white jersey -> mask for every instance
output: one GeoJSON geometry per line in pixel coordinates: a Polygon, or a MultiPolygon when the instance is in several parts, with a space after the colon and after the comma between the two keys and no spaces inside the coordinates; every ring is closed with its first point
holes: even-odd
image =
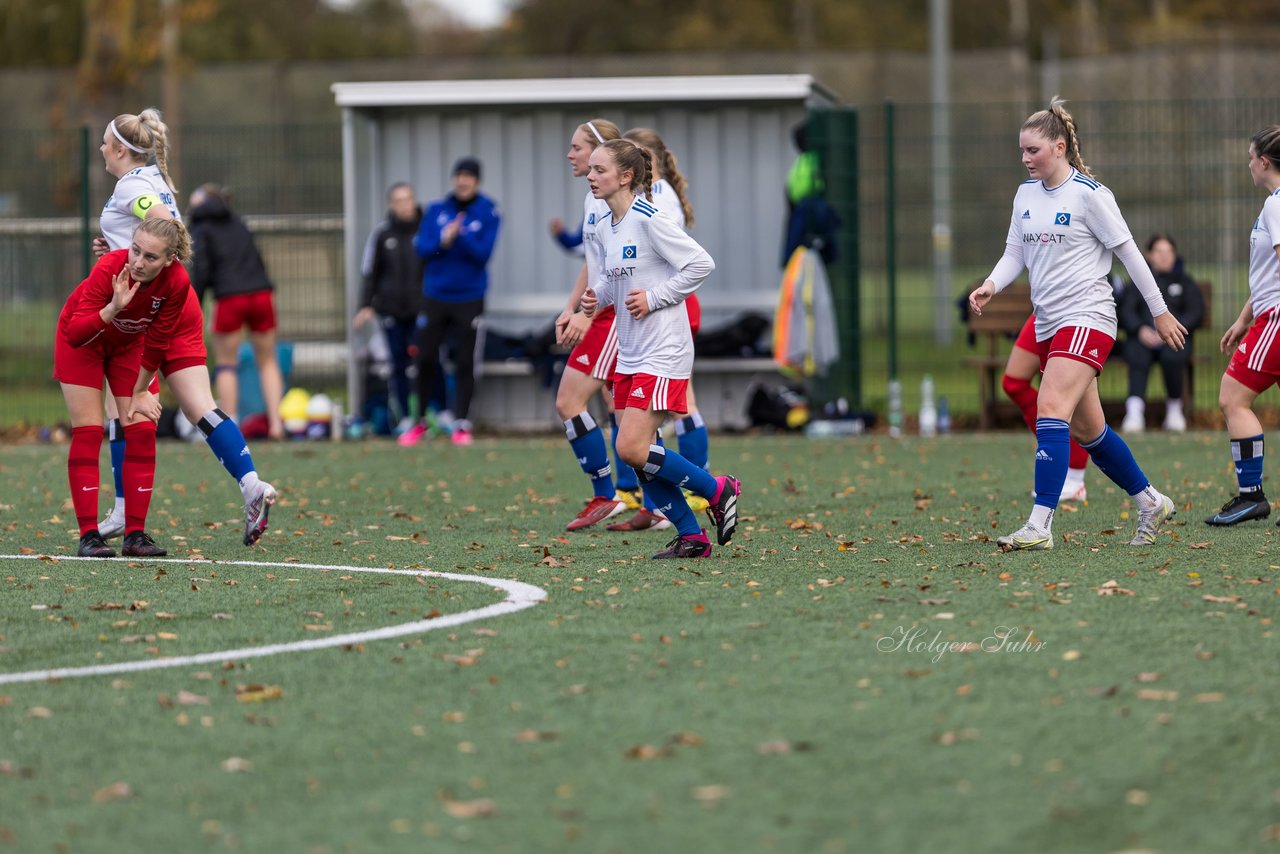
{"type": "Polygon", "coordinates": [[[687,224],[683,208],[677,194],[671,184],[665,179],[658,179],[651,187],[651,201],[656,208],[671,217],[683,229],[687,230],[687,224]]]}
{"type": "Polygon", "coordinates": [[[1059,186],[1048,190],[1040,180],[1023,182],[1015,197],[1007,242],[1010,253],[1020,256],[1030,276],[1032,305],[1036,318],[1036,338],[1043,341],[1067,325],[1096,329],[1114,338],[1117,330],[1115,299],[1109,277],[1113,261],[1113,249],[1133,238],[1109,188],[1073,169],[1069,177],[1059,186]]]}
{"type": "Polygon", "coordinates": [[[1249,283],[1254,317],[1280,304],[1280,260],[1277,256],[1275,246],[1280,243],[1280,189],[1276,189],[1265,201],[1261,212],[1253,226],[1250,239],[1249,283]]]}
{"type": "Polygon", "coordinates": [[[600,275],[602,260],[601,251],[597,236],[597,229],[603,223],[607,227],[608,220],[611,216],[611,212],[606,202],[595,198],[588,189],[584,201],[584,215],[582,224],[583,252],[586,265],[588,286],[593,288],[600,275]]]}
{"type": "Polygon", "coordinates": [[[691,375],[694,353],[688,313],[681,304],[715,268],[711,256],[670,218],[638,195],[620,223],[605,219],[595,234],[602,249],[603,267],[594,285],[601,305],[613,305],[617,307],[618,374],[644,373],[672,379],[686,379],[691,375]],[[650,313],[638,321],[626,310],[624,302],[632,290],[647,291],[650,313]]]}
{"type": "Polygon", "coordinates": [[[111,250],[128,248],[132,242],[133,232],[142,220],[134,210],[135,202],[142,196],[153,195],[159,198],[174,219],[181,221],[173,191],[164,180],[158,167],[153,164],[131,170],[119,179],[101,214],[100,229],[111,250]]]}

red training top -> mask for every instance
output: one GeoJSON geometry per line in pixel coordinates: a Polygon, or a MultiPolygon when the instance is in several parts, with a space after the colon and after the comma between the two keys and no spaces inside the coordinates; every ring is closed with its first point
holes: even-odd
{"type": "Polygon", "coordinates": [[[58,335],[74,347],[80,347],[96,340],[111,348],[135,346],[138,335],[145,335],[141,364],[144,370],[155,371],[163,361],[169,341],[176,329],[191,286],[188,274],[182,264],[175,262],[164,268],[154,280],[139,287],[129,305],[107,325],[100,316],[101,309],[112,302],[114,277],[127,265],[129,250],[123,249],[103,254],[87,278],[70,295],[59,317],[58,335]]]}

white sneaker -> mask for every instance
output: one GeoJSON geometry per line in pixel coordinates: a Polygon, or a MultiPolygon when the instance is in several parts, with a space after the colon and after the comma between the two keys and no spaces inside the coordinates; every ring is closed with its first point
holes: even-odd
{"type": "Polygon", "coordinates": [[[1017,550],[1048,550],[1054,547],[1052,534],[1027,523],[1020,529],[1009,535],[997,538],[997,542],[1003,551],[1007,552],[1017,550]]]}
{"type": "Polygon", "coordinates": [[[264,481],[258,480],[247,489],[245,496],[245,526],[243,540],[244,546],[251,546],[257,542],[268,528],[269,507],[277,502],[278,496],[274,486],[264,481]]]}
{"type": "Polygon", "coordinates": [[[1122,421],[1121,432],[1126,434],[1137,433],[1141,433],[1145,431],[1145,420],[1144,413],[1140,412],[1128,411],[1122,421]]]}
{"type": "Polygon", "coordinates": [[[1187,427],[1187,423],[1184,415],[1181,411],[1175,410],[1171,410],[1167,412],[1163,425],[1165,431],[1182,433],[1186,431],[1187,427]]]}
{"type": "Polygon", "coordinates": [[[1151,545],[1155,543],[1158,529],[1160,525],[1175,515],[1176,508],[1171,499],[1161,493],[1158,504],[1149,511],[1139,511],[1139,524],[1134,537],[1129,544],[1136,546],[1151,545]]]}
{"type": "Polygon", "coordinates": [[[105,539],[109,539],[120,536],[124,533],[125,523],[125,518],[123,510],[114,506],[110,513],[98,523],[98,530],[101,536],[105,539]]]}
{"type": "Polygon", "coordinates": [[[1087,500],[1087,493],[1086,488],[1083,482],[1073,484],[1069,483],[1065,484],[1058,502],[1068,502],[1085,503],[1087,500]]]}

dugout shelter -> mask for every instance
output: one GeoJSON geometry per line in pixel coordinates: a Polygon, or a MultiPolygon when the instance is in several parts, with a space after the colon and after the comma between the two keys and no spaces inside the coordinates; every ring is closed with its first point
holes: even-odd
{"type": "MultiPolygon", "coordinates": [[[[370,229],[385,216],[385,190],[396,181],[409,181],[423,203],[450,191],[450,167],[460,156],[473,155],[483,163],[482,191],[497,201],[502,217],[501,233],[490,267],[491,286],[486,302],[485,329],[516,337],[545,329],[563,306],[582,262],[551,238],[547,223],[558,216],[571,228],[580,222],[586,181],[573,178],[565,156],[575,126],[597,116],[612,119],[623,131],[639,125],[657,130],[678,159],[697,218],[692,233],[715,258],[717,270],[699,291],[706,329],[722,324],[749,310],[772,316],[780,277],[779,258],[786,216],[785,175],[796,154],[790,131],[811,109],[833,106],[837,98],[809,74],[374,82],[335,83],[331,89],[342,112],[345,273],[348,318],[354,313],[359,294],[361,258],[370,229]]],[[[354,368],[349,383],[353,407],[360,397],[354,368]]]]}

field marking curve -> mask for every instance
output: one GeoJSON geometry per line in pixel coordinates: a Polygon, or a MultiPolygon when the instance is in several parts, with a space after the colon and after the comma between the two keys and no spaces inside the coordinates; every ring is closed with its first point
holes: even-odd
{"type": "MultiPolygon", "coordinates": [[[[505,592],[508,596],[502,601],[476,609],[374,629],[320,638],[167,658],[0,674],[0,685],[127,673],[213,663],[296,652],[303,652],[418,634],[524,610],[545,601],[549,594],[542,588],[521,581],[418,569],[396,569],[287,562],[166,558],[145,560],[149,563],[170,563],[262,567],[281,569],[312,569],[373,574],[410,575],[481,584],[505,592]]],[[[131,558],[84,558],[73,556],[22,555],[0,554],[0,559],[37,560],[52,558],[57,561],[130,562],[131,558]]]]}

